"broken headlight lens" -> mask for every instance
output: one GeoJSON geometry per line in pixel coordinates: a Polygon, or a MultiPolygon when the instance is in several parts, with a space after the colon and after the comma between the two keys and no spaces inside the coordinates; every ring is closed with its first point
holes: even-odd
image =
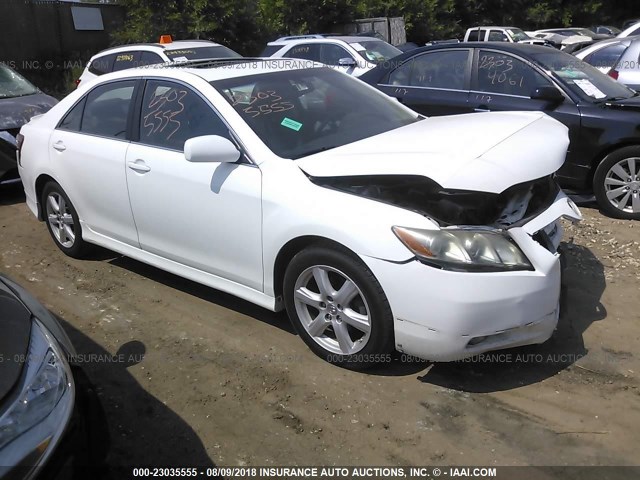
{"type": "Polygon", "coordinates": [[[512,239],[502,232],[489,230],[453,229],[432,230],[416,229],[396,226],[391,229],[407,248],[408,248],[424,263],[448,270],[471,271],[484,272],[495,271],[533,270],[531,263],[512,239]]]}

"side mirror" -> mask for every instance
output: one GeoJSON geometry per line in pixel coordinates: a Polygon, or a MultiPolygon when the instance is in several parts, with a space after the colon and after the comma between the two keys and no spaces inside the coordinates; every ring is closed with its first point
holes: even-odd
{"type": "Polygon", "coordinates": [[[558,104],[563,102],[565,98],[563,94],[555,87],[551,86],[544,86],[536,88],[530,97],[532,99],[545,101],[552,104],[558,104]]]}
{"type": "Polygon", "coordinates": [[[203,162],[235,163],[240,157],[240,152],[234,144],[229,140],[223,137],[215,135],[208,135],[191,138],[186,141],[184,147],[184,154],[187,161],[196,163],[203,162]]]}
{"type": "Polygon", "coordinates": [[[356,62],[353,58],[349,57],[344,57],[346,58],[341,58],[337,61],[339,66],[347,67],[351,67],[356,66],[356,62]]]}

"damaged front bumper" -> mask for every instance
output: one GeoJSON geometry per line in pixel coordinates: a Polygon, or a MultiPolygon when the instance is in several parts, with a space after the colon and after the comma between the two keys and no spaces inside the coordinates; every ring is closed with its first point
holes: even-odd
{"type": "Polygon", "coordinates": [[[419,358],[436,361],[453,361],[477,355],[488,351],[544,342],[551,337],[558,322],[561,284],[560,254],[556,252],[562,237],[561,217],[579,222],[581,215],[574,203],[562,192],[558,192],[552,204],[544,211],[526,223],[513,225],[506,230],[534,266],[533,271],[497,272],[488,273],[447,271],[430,267],[416,260],[405,263],[394,263],[370,257],[362,257],[381,284],[389,300],[394,317],[395,344],[399,351],[419,358]]]}

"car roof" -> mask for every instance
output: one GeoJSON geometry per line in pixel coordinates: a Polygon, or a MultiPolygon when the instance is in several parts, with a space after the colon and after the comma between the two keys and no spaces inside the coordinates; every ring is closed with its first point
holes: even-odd
{"type": "Polygon", "coordinates": [[[489,48],[507,51],[507,52],[526,55],[533,55],[543,53],[551,53],[556,52],[561,53],[560,51],[549,47],[537,45],[520,43],[502,42],[464,42],[448,44],[438,44],[411,50],[396,58],[413,56],[412,54],[424,52],[432,50],[447,49],[482,48],[489,48]]]}
{"type": "Polygon", "coordinates": [[[499,26],[491,25],[489,26],[481,26],[469,28],[468,30],[490,29],[506,29],[504,30],[512,29],[516,29],[521,30],[521,28],[512,26],[499,26]]]}
{"type": "Polygon", "coordinates": [[[185,72],[199,77],[208,82],[233,78],[284,71],[290,71],[308,68],[328,68],[323,64],[303,59],[275,58],[254,58],[241,57],[237,58],[229,58],[153,65],[128,69],[103,75],[100,79],[118,79],[146,77],[159,74],[165,77],[172,77],[171,72],[185,72]]]}
{"type": "Polygon", "coordinates": [[[325,42],[335,40],[347,43],[357,43],[371,41],[383,42],[384,41],[376,37],[360,36],[347,36],[349,35],[341,36],[337,35],[315,36],[288,37],[283,37],[274,41],[269,43],[268,45],[285,45],[296,42],[303,43],[312,43],[325,42]]]}
{"type": "Polygon", "coordinates": [[[160,43],[147,43],[129,44],[111,47],[101,51],[94,56],[100,56],[104,54],[115,53],[119,51],[145,50],[154,51],[161,51],[178,49],[191,48],[190,49],[209,46],[223,46],[220,44],[206,40],[180,40],[169,43],[162,44],[160,43]]]}

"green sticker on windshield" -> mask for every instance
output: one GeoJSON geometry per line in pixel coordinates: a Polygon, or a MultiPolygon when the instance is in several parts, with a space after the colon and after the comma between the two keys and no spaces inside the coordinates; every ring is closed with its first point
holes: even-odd
{"type": "Polygon", "coordinates": [[[281,125],[288,128],[289,128],[293,130],[298,131],[302,128],[303,124],[294,120],[293,120],[286,117],[282,120],[281,125]]]}

